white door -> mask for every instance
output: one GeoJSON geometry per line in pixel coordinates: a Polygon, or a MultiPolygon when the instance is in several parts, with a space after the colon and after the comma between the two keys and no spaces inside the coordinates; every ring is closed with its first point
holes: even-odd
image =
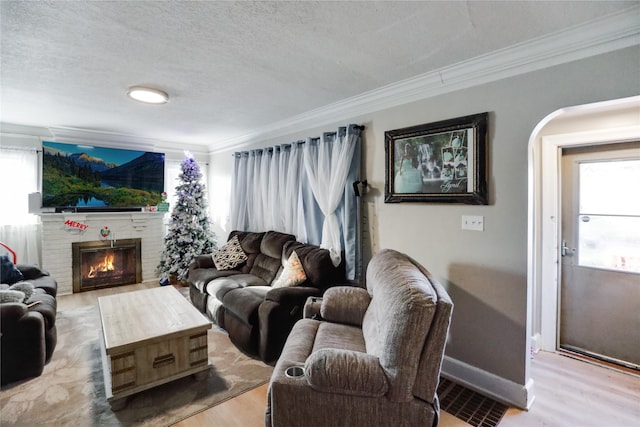
{"type": "Polygon", "coordinates": [[[634,369],[640,369],[640,142],[604,146],[563,149],[562,165],[561,282],[560,288],[559,343],[560,348],[622,365],[634,369]]]}

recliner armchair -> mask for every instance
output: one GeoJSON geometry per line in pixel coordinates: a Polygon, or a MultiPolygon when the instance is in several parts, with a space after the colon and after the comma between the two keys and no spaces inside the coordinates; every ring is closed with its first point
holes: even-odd
{"type": "MultiPolygon", "coordinates": [[[[367,269],[367,289],[352,287],[332,287],[325,292],[320,305],[320,318],[305,318],[297,322],[287,339],[270,381],[265,419],[266,426],[280,427],[310,425],[317,427],[391,425],[397,426],[438,425],[439,404],[436,392],[453,305],[446,291],[425,268],[408,256],[392,250],[383,250],[373,257],[367,269]]],[[[305,316],[313,314],[313,307],[306,306],[305,316]]],[[[318,306],[317,301],[308,305],[318,306]]]]}
{"type": "Polygon", "coordinates": [[[50,361],[57,342],[57,333],[55,324],[57,306],[56,302],[57,286],[57,281],[46,272],[35,266],[16,264],[17,269],[22,273],[24,280],[30,282],[34,287],[33,295],[25,302],[10,302],[0,303],[0,364],[1,368],[0,383],[4,384],[41,375],[45,365],[50,361]]]}

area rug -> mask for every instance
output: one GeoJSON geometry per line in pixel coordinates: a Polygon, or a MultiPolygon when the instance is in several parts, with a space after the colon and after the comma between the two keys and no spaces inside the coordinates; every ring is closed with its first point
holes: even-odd
{"type": "Polygon", "coordinates": [[[131,396],[125,408],[114,412],[106,400],[99,343],[100,322],[97,306],[87,306],[58,313],[57,320],[58,342],[52,358],[40,377],[4,386],[0,394],[0,425],[5,426],[11,425],[28,426],[40,425],[107,426],[168,426],[267,382],[273,368],[243,354],[231,343],[226,333],[216,327],[208,333],[209,357],[213,365],[207,378],[199,381],[189,376],[131,396]]]}
{"type": "Polygon", "coordinates": [[[508,406],[442,377],[441,377],[437,392],[440,402],[441,409],[475,427],[496,427],[508,409],[508,406]]]}

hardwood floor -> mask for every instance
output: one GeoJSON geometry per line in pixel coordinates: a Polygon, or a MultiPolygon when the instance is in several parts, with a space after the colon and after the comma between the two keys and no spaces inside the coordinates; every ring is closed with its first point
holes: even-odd
{"type": "MultiPolygon", "coordinates": [[[[530,411],[509,409],[498,427],[574,427],[635,427],[640,426],[640,376],[602,367],[555,353],[539,352],[532,361],[532,373],[535,383],[535,400],[530,411]]],[[[220,427],[258,427],[264,425],[264,410],[266,402],[267,384],[259,387],[198,414],[174,425],[176,427],[199,427],[205,425],[220,427]]],[[[141,284],[100,290],[58,297],[58,310],[65,310],[85,305],[95,304],[99,296],[158,286],[155,281],[141,284]]],[[[470,425],[446,413],[442,412],[440,427],[461,427],[470,425]]]]}
{"type": "Polygon", "coordinates": [[[556,353],[539,352],[532,362],[532,376],[535,382],[535,400],[529,412],[509,408],[499,427],[566,426],[633,427],[640,426],[640,376],[603,367],[556,353]]]}
{"type": "MultiPolygon", "coordinates": [[[[640,427],[640,377],[598,366],[555,353],[539,352],[532,362],[536,398],[532,407],[528,412],[513,408],[509,409],[500,423],[498,427],[592,427],[640,427]]],[[[263,413],[266,402],[267,384],[223,403],[175,425],[174,427],[194,427],[209,425],[219,427],[258,427],[264,425],[263,413]]],[[[470,425],[443,411],[439,427],[462,427],[470,425]]]]}
{"type": "Polygon", "coordinates": [[[154,280],[138,284],[107,288],[85,292],[77,293],[69,295],[61,295],[56,298],[58,311],[62,311],[88,305],[97,305],[97,299],[102,296],[112,295],[137,290],[152,288],[158,286],[158,281],[154,280]]]}
{"type": "Polygon", "coordinates": [[[266,404],[266,400],[268,384],[264,384],[237,397],[229,400],[193,416],[181,422],[174,424],[173,427],[199,427],[204,426],[227,427],[239,427],[264,426],[264,412],[266,404]]]}

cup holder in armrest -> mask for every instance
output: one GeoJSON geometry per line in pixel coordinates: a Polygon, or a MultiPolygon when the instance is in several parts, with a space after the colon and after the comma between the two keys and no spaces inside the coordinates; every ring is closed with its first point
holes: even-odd
{"type": "Polygon", "coordinates": [[[304,376],[305,371],[303,366],[291,366],[287,368],[286,367],[285,373],[286,377],[291,378],[298,378],[304,376]]]}

